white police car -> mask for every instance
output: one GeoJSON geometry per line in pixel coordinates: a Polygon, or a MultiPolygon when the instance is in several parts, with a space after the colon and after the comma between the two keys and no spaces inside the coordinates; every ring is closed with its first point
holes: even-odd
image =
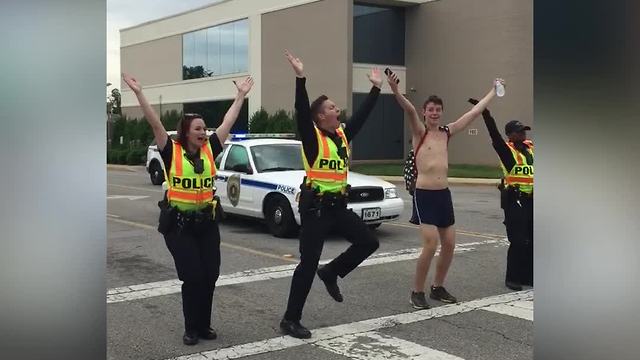
{"type": "MultiPolygon", "coordinates": [[[[231,139],[225,143],[225,149],[215,160],[218,170],[216,178],[217,194],[226,213],[241,215],[265,220],[271,233],[278,237],[290,237],[297,234],[300,223],[300,216],[297,209],[300,187],[305,174],[301,152],[301,142],[293,139],[287,134],[257,135],[233,135],[231,139]]],[[[403,209],[403,201],[398,196],[394,185],[378,178],[349,171],[348,182],[351,186],[348,207],[361,217],[372,228],[378,227],[381,223],[398,219],[403,209]]]]}

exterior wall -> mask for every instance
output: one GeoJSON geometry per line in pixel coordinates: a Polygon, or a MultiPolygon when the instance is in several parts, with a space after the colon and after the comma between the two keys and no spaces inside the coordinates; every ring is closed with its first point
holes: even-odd
{"type": "MultiPolygon", "coordinates": [[[[155,40],[131,46],[121,48],[121,68],[122,72],[132,74],[145,86],[152,85],[177,82],[182,80],[182,37],[179,35],[155,40]]],[[[121,88],[127,85],[121,81],[121,88]]]]}
{"type": "MultiPolygon", "coordinates": [[[[470,97],[482,98],[490,88],[495,77],[503,77],[507,83],[507,92],[505,98],[496,98],[489,107],[501,130],[507,121],[516,119],[531,125],[533,118],[533,6],[531,1],[492,0],[474,1],[468,0],[441,0],[409,8],[406,14],[406,57],[408,97],[420,109],[423,102],[430,94],[437,94],[444,99],[445,110],[442,123],[453,122],[472,106],[465,101],[470,97]]],[[[467,131],[459,134],[450,141],[450,163],[463,163],[496,165],[498,161],[481,116],[467,129],[478,129],[478,136],[468,135],[467,131]]]]}
{"type": "Polygon", "coordinates": [[[295,75],[283,54],[284,49],[288,49],[303,61],[305,74],[307,78],[307,90],[311,101],[321,94],[326,94],[341,107],[351,111],[352,68],[351,55],[352,2],[341,0],[324,0],[301,6],[293,7],[264,14],[262,18],[262,81],[258,84],[262,89],[262,105],[267,111],[271,112],[281,108],[291,112],[294,108],[295,88],[295,75]]]}

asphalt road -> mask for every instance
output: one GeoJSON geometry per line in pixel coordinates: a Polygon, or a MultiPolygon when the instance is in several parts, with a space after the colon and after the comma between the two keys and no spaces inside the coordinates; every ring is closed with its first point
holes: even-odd
{"type": "MultiPolygon", "coordinates": [[[[222,252],[221,276],[214,297],[213,323],[219,334],[217,341],[202,341],[196,346],[182,345],[183,321],[179,286],[172,259],[160,234],[155,230],[162,191],[160,187],[151,185],[147,174],[140,168],[108,170],[107,226],[108,234],[107,282],[108,359],[169,359],[193,354],[194,359],[225,359],[229,358],[276,359],[531,359],[533,355],[533,290],[513,293],[503,285],[507,250],[497,189],[490,186],[452,186],[458,233],[456,254],[445,285],[460,300],[459,304],[447,305],[431,300],[432,310],[415,311],[408,302],[417,253],[421,244],[416,227],[408,223],[411,211],[409,194],[398,184],[399,193],[405,201],[405,211],[399,221],[382,225],[377,231],[381,246],[375,255],[344,279],[338,280],[346,301],[337,304],[330,298],[321,282],[315,280],[301,321],[314,332],[313,338],[304,342],[280,335],[278,325],[285,308],[292,272],[299,256],[297,239],[280,239],[269,235],[261,222],[247,219],[231,219],[221,224],[222,252]]],[[[347,248],[348,242],[332,237],[325,243],[322,260],[330,260],[347,248]]]]}

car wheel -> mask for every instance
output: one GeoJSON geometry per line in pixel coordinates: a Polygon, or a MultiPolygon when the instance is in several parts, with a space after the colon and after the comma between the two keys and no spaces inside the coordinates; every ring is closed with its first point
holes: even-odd
{"type": "Polygon", "coordinates": [[[149,164],[149,169],[150,179],[153,185],[160,185],[162,184],[164,180],[164,176],[162,168],[158,161],[152,161],[150,165],[149,164]]]}
{"type": "Polygon", "coordinates": [[[286,198],[279,195],[269,198],[265,208],[265,217],[269,230],[274,236],[284,238],[296,236],[299,228],[295,220],[293,212],[289,203],[286,198]]]}
{"type": "Polygon", "coordinates": [[[368,226],[370,230],[374,230],[380,227],[381,223],[377,223],[379,224],[369,224],[368,226]]]}

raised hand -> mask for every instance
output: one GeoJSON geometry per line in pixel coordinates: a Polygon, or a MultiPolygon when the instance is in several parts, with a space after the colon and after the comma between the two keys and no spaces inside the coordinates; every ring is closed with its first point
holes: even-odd
{"type": "Polygon", "coordinates": [[[367,74],[367,76],[369,80],[375,86],[379,88],[381,88],[382,83],[382,79],[380,69],[376,67],[372,68],[371,73],[367,74]]]}
{"type": "Polygon", "coordinates": [[[122,78],[129,87],[134,93],[138,93],[142,91],[142,85],[134,78],[130,75],[128,74],[122,73],[122,78]]]}
{"type": "Polygon", "coordinates": [[[298,58],[296,57],[287,50],[285,50],[285,56],[291,65],[296,74],[296,76],[301,77],[303,76],[303,65],[302,61],[298,58]]]}
{"type": "Polygon", "coordinates": [[[242,81],[243,82],[238,83],[234,80],[233,82],[236,87],[239,94],[246,95],[251,89],[254,83],[253,77],[249,76],[242,81]]]}

